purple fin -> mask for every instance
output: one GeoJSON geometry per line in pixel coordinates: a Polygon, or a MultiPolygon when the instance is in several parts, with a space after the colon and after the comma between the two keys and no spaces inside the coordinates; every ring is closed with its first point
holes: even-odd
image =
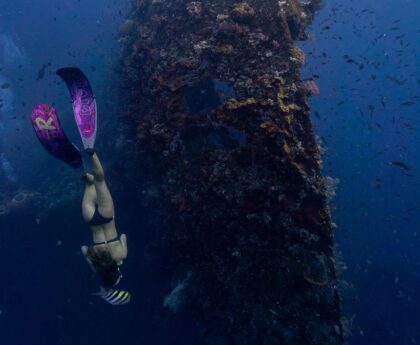
{"type": "Polygon", "coordinates": [[[40,142],[49,153],[58,159],[64,161],[74,168],[78,168],[82,166],[82,159],[79,151],[77,147],[69,141],[62,129],[55,109],[51,105],[42,104],[35,107],[32,112],[32,124],[35,132],[40,142]]]}
{"type": "Polygon", "coordinates": [[[68,67],[57,70],[57,74],[64,80],[69,89],[72,99],[73,112],[83,143],[85,149],[94,148],[96,136],[97,120],[97,114],[96,103],[92,89],[88,80],[84,73],[79,68],[68,67]]]}

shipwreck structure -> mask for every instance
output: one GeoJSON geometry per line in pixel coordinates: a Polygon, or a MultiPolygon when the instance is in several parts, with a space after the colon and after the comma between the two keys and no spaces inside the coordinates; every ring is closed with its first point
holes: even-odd
{"type": "Polygon", "coordinates": [[[338,345],[344,343],[342,319],[334,258],[332,224],[328,205],[320,155],[314,136],[307,99],[308,93],[300,77],[300,71],[305,55],[293,42],[305,38],[305,31],[319,5],[319,1],[277,0],[250,0],[246,2],[227,0],[192,1],[180,0],[134,0],[131,16],[121,26],[123,86],[128,99],[127,122],[135,125],[138,142],[137,155],[146,176],[144,190],[154,190],[143,197],[158,198],[163,211],[161,245],[170,258],[171,277],[180,283],[164,302],[175,310],[181,308],[203,326],[211,344],[248,345],[338,345]]]}

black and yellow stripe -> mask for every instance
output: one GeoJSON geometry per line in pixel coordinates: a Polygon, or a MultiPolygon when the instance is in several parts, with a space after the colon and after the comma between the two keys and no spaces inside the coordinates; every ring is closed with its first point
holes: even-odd
{"type": "Polygon", "coordinates": [[[110,304],[115,305],[123,305],[129,303],[131,299],[131,295],[128,291],[118,290],[110,290],[101,294],[101,296],[104,300],[110,304]]]}

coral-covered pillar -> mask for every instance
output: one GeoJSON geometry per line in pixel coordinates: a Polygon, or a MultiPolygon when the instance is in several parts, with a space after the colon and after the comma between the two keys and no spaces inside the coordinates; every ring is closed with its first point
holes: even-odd
{"type": "Polygon", "coordinates": [[[314,14],[317,4],[313,1],[279,0],[251,0],[247,2],[224,0],[192,1],[176,0],[136,0],[134,4],[132,15],[122,26],[121,35],[124,89],[129,95],[130,110],[126,120],[136,124],[139,141],[139,161],[147,175],[148,187],[156,191],[165,212],[162,223],[167,229],[162,240],[170,257],[174,279],[182,282],[164,302],[175,310],[181,307],[203,326],[214,344],[256,345],[274,344],[303,345],[343,344],[343,331],[333,252],[332,226],[321,169],[322,164],[310,121],[307,92],[300,79],[300,68],[304,61],[304,53],[293,44],[294,40],[306,38],[304,31],[314,14]]]}

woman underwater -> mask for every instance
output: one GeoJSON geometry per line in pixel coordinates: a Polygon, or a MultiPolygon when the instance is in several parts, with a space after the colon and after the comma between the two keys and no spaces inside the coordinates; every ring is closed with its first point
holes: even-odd
{"type": "Polygon", "coordinates": [[[122,234],[119,238],[115,225],[114,204],[105,180],[104,172],[97,154],[93,151],[86,151],[91,158],[92,168],[92,174],[86,173],[83,178],[85,181],[85,189],[82,204],[82,210],[83,218],[90,227],[92,231],[93,239],[93,245],[89,246],[82,246],[81,250],[85,258],[93,270],[98,273],[104,285],[112,287],[118,284],[122,277],[119,267],[127,256],[127,242],[126,235],[122,234]]]}
{"type": "MultiPolygon", "coordinates": [[[[106,287],[112,287],[118,284],[122,277],[119,267],[127,256],[127,241],[124,233],[119,237],[115,226],[114,209],[113,201],[105,180],[104,172],[98,157],[93,148],[95,144],[97,125],[96,101],[86,75],[79,69],[75,67],[60,68],[57,73],[65,82],[69,88],[72,99],[74,116],[78,127],[85,151],[91,159],[92,173],[84,173],[85,188],[82,205],[83,218],[92,230],[93,244],[89,246],[82,246],[81,250],[85,258],[93,270],[97,272],[106,287]]],[[[32,123],[36,136],[47,151],[56,158],[65,162],[73,168],[79,169],[83,167],[83,161],[79,149],[68,140],[61,126],[55,108],[47,104],[40,104],[33,109],[31,117],[32,123]]]]}

